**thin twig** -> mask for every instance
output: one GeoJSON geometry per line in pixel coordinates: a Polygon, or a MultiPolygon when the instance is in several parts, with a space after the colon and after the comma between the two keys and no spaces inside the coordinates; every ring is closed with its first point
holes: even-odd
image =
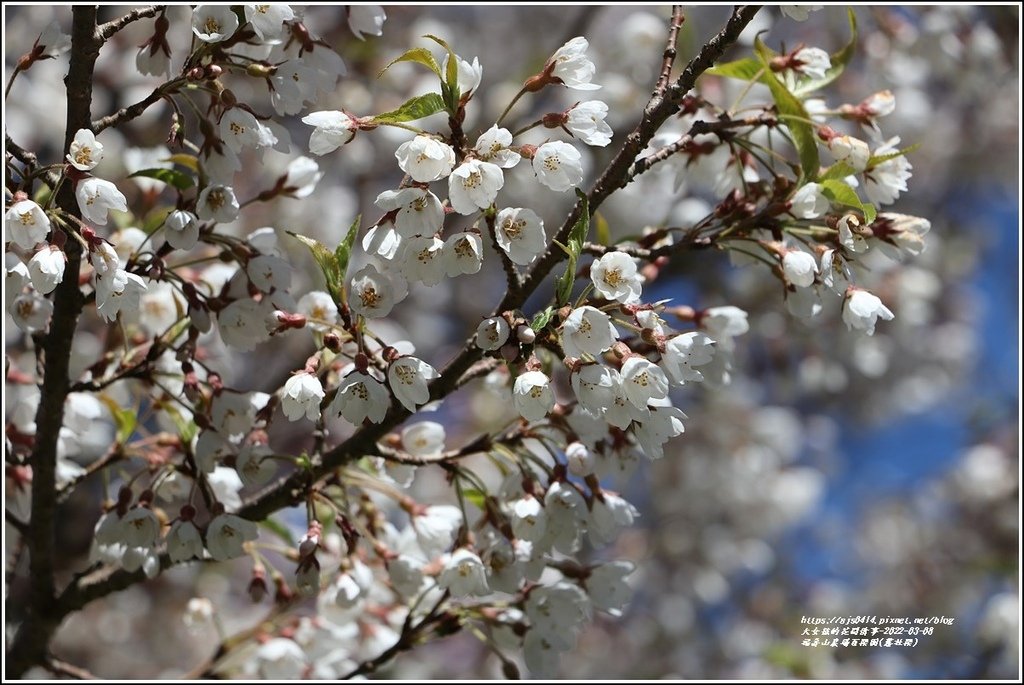
{"type": "Polygon", "coordinates": [[[150,18],[165,10],[165,5],[154,5],[136,9],[117,19],[104,23],[98,27],[98,32],[100,37],[104,42],[116,33],[135,21],[145,18],[150,18]]]}
{"type": "Polygon", "coordinates": [[[507,285],[509,289],[518,289],[520,286],[520,276],[508,253],[499,244],[497,238],[496,216],[492,213],[488,212],[485,219],[491,241],[496,253],[499,255],[506,275],[507,285]]]}
{"type": "MultiPolygon", "coordinates": [[[[14,142],[9,135],[5,134],[5,139],[7,152],[16,159],[26,166],[26,175],[33,173],[38,166],[38,159],[35,153],[26,150],[14,142]]],[[[52,170],[47,172],[43,175],[43,179],[52,189],[58,184],[60,176],[57,172],[52,170]]]]}
{"type": "Polygon", "coordinates": [[[48,657],[44,663],[44,667],[48,670],[57,675],[62,675],[81,680],[98,680],[99,678],[87,670],[83,668],[57,659],[53,657],[48,657]]]}
{"type": "Polygon", "coordinates": [[[118,126],[139,117],[151,106],[169,94],[179,85],[185,81],[185,77],[179,77],[163,84],[154,89],[146,98],[130,106],[123,108],[112,114],[92,122],[91,127],[93,132],[97,134],[109,127],[118,126]]]}
{"type": "Polygon", "coordinates": [[[657,97],[663,96],[670,83],[672,68],[677,55],[676,43],[679,31],[685,20],[682,5],[673,5],[666,47],[664,51],[662,69],[652,96],[657,97]]]}

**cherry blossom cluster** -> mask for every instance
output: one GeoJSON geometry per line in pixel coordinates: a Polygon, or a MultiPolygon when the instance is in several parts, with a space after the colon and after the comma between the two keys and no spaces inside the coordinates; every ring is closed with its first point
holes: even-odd
{"type": "MultiPolygon", "coordinates": [[[[904,193],[911,170],[897,139],[883,140],[877,122],[895,106],[889,93],[833,108],[806,96],[835,78],[839,57],[809,46],[778,55],[758,44],[759,65],[723,63],[712,74],[768,84],[769,98],[741,120],[693,93],[630,171],[637,177],[655,165],[676,171],[678,188],[706,185],[718,202],[704,217],[685,227],[646,227],[640,239],[615,242],[592,231],[581,144],[600,149],[614,142],[607,103],[593,98],[507,126],[515,107],[544,90],[599,91],[585,37],[569,39],[522,87],[494,123],[472,135],[462,128],[478,90],[487,86],[479,58],[464,59],[439,37],[425,36],[443,55],[419,46],[396,58],[431,70],[438,89],[380,115],[316,108],[347,72],[341,57],[288,5],[198,5],[191,9],[192,48],[180,63],[171,47],[166,8],[154,10],[152,32],[135,57],[139,73],[163,79],[152,98],[169,108],[167,146],[125,154],[140,207],[100,174],[110,140],[103,131],[131,115],[131,107],[75,132],[61,162],[43,168],[24,156],[6,202],[6,310],[25,335],[47,335],[59,297],[72,297],[119,337],[72,382],[57,450],[57,485],[62,494],[109,464],[141,460],[120,472],[95,526],[89,561],[152,577],[173,564],[246,558],[252,569],[247,595],[288,608],[297,596],[316,596],[317,618],[280,614],[253,640],[225,642],[221,671],[278,678],[359,676],[407,646],[464,629],[480,632],[511,675],[519,652],[533,675],[551,674],[594,612],[620,615],[629,600],[633,563],[594,555],[639,515],[609,482],[629,475],[642,458],[661,459],[687,418],[672,402],[672,391],[699,382],[718,387],[729,383],[737,338],[749,330],[746,311],[730,305],[701,307],[643,296],[677,249],[710,245],[770,266],[794,315],[813,316],[828,292],[842,298],[842,320],[867,334],[894,315],[877,296],[854,283],[858,256],[872,249],[898,257],[922,251],[927,220],[876,210],[904,193]],[[310,197],[324,176],[320,164],[385,126],[406,136],[394,152],[397,183],[375,197],[376,219],[365,226],[359,216],[337,245],[326,245],[303,230],[239,229],[250,206],[310,197]],[[531,312],[518,305],[482,311],[451,374],[433,353],[389,334],[385,319],[414,291],[483,272],[485,258],[506,276],[507,293],[525,304],[533,272],[569,261],[548,301],[531,312]],[[418,420],[461,385],[480,378],[496,404],[509,408],[504,426],[456,447],[440,421],[418,420]],[[232,380],[224,359],[271,341],[298,338],[313,349],[280,386],[258,392],[232,380]],[[544,207],[507,200],[506,173],[535,184],[535,194],[575,195],[580,202],[566,239],[544,207]],[[297,156],[260,191],[246,167],[294,150],[284,116],[309,126],[309,157],[297,156]],[[457,503],[420,504],[409,493],[418,473],[442,469],[457,503]],[[102,420],[115,428],[106,457],[83,469],[77,437],[102,420]],[[296,455],[270,447],[281,418],[310,428],[312,448],[296,455]],[[288,255],[294,246],[305,246],[320,269],[315,284],[302,277],[288,255]],[[301,538],[271,515],[289,504],[303,521],[301,538]],[[831,128],[835,120],[862,125],[867,141],[831,128]],[[414,124],[446,113],[448,126],[439,131],[414,124]],[[78,283],[64,283],[67,264],[77,264],[78,283]],[[781,164],[773,142],[799,160],[781,164]],[[282,503],[270,512],[260,507],[283,492],[282,503]],[[258,522],[288,544],[269,543],[258,522]],[[818,152],[834,159],[822,169],[818,152]]],[[[28,390],[7,431],[17,498],[24,513],[39,395],[28,390]]],[[[386,15],[380,6],[348,6],[347,23],[358,40],[381,34],[386,15]]],[[[65,42],[43,33],[18,69],[25,71],[65,42]]],[[[185,616],[194,627],[215,619],[217,609],[197,599],[185,616]]],[[[25,372],[15,381],[34,388],[35,379],[25,372]]]]}

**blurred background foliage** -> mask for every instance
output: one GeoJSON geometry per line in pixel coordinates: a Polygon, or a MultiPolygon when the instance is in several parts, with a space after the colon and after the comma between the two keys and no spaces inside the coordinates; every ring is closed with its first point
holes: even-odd
{"type": "MultiPolygon", "coordinates": [[[[896,95],[896,111],[880,122],[884,133],[915,145],[910,191],[889,209],[930,219],[926,252],[903,264],[875,259],[867,285],[897,314],[870,338],[847,334],[835,303],[810,325],[787,314],[781,286],[760,266],[735,266],[717,250],[683,253],[651,288],[651,295],[698,307],[733,304],[750,312],[751,332],[738,340],[732,386],[686,388],[676,403],[689,415],[685,434],[667,446],[665,459],[643,466],[619,489],[643,514],[607,554],[636,561],[635,599],[622,619],[598,619],[562,663],[562,676],[577,678],[1013,678],[1018,671],[1019,569],[1019,7],[858,6],[859,50],[844,76],[824,94],[830,106],[852,103],[886,87],[896,95]],[[807,648],[800,645],[801,616],[944,616],[956,619],[912,648],[807,648]]],[[[669,11],[668,6],[479,6],[390,7],[382,37],[359,41],[347,30],[343,9],[310,5],[306,23],[341,54],[348,68],[335,93],[315,108],[379,113],[435,86],[423,71],[403,63],[376,78],[383,65],[430,33],[446,38],[462,57],[479,56],[485,78],[466,122],[467,132],[487,128],[522,83],[566,39],[586,35],[616,136],[609,147],[583,150],[588,179],[608,161],[636,120],[657,76],[669,11]]],[[[213,635],[186,633],[180,615],[192,595],[213,598],[230,633],[264,614],[246,599],[247,568],[241,563],[220,568],[181,568],[92,606],[70,619],[58,635],[57,652],[105,677],[178,677],[205,657],[213,635]]],[[[297,269],[295,293],[321,286],[308,254],[284,237],[285,228],[336,243],[357,212],[372,220],[372,199],[401,180],[392,154],[403,134],[382,128],[319,160],[326,174],[313,196],[258,207],[236,223],[239,234],[272,225],[297,269]]],[[[494,269],[429,288],[417,288],[389,320],[388,338],[412,340],[437,367],[446,361],[499,295],[505,276],[494,269]]],[[[57,159],[63,131],[63,68],[55,59],[21,75],[4,113],[8,134],[44,159],[57,159]]],[[[650,173],[600,209],[614,237],[706,212],[712,197],[696,182],[675,192],[672,174],[650,173]]],[[[145,98],[156,83],[134,71],[134,57],[149,28],[144,20],[118,35],[97,63],[94,117],[145,98]]],[[[399,677],[500,677],[500,664],[467,633],[399,657],[388,674],[399,677]]],[[[728,58],[744,57],[758,30],[772,47],[806,44],[834,51],[849,39],[845,9],[830,6],[798,24],[768,6],[728,58]]],[[[284,353],[278,340],[247,354],[210,352],[230,383],[245,390],[272,390],[307,357],[309,341],[295,339],[284,353]]],[[[163,145],[170,112],[156,107],[121,130],[104,132],[106,178],[117,181],[133,207],[144,197],[116,167],[130,148],[163,145]]],[[[440,411],[453,443],[501,420],[505,409],[479,386],[456,394],[440,411]]],[[[41,6],[6,9],[6,71],[53,17],[69,30],[69,10],[41,6]]],[[[553,224],[561,221],[573,198],[539,191],[521,175],[508,175],[506,199],[533,207],[553,224]]],[[[60,532],[63,549],[84,556],[98,512],[96,492],[81,496],[60,532]]],[[[728,6],[689,7],[679,44],[682,62],[723,24],[728,6]]],[[[290,156],[270,152],[258,163],[249,159],[235,189],[248,198],[281,173],[290,156]]],[[[521,122],[576,101],[571,91],[548,89],[516,110],[521,122]]],[[[85,317],[75,356],[80,368],[101,345],[94,311],[85,317]]],[[[707,99],[728,107],[737,86],[706,76],[698,84],[707,99]]],[[[189,38],[188,6],[171,7],[171,45],[183,49],[189,38]]],[[[291,446],[309,439],[300,426],[275,425],[271,442],[291,446]]],[[[258,81],[232,82],[238,100],[266,103],[258,81]]],[[[445,489],[441,478],[423,474],[414,486],[422,502],[445,489]]],[[[290,118],[294,157],[306,149],[309,128],[290,118]]]]}

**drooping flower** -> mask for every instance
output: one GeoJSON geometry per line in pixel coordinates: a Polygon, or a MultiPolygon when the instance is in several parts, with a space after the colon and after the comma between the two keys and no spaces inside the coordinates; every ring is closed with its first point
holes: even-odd
{"type": "Polygon", "coordinates": [[[531,422],[542,420],[555,405],[555,397],[550,385],[550,379],[542,371],[529,371],[517,377],[513,390],[513,404],[522,417],[531,422]]]}
{"type": "Polygon", "coordinates": [[[243,543],[254,540],[258,537],[258,529],[256,523],[231,514],[224,513],[214,518],[209,524],[206,534],[206,546],[212,558],[217,561],[224,561],[243,555],[243,543]]]}
{"type": "Polygon", "coordinates": [[[304,416],[311,421],[317,421],[320,417],[320,404],[325,395],[321,382],[316,375],[307,372],[303,372],[291,376],[284,385],[281,405],[282,409],[289,421],[297,421],[304,416]]]}
{"type": "Polygon", "coordinates": [[[165,238],[172,247],[183,250],[191,250],[198,241],[200,229],[198,219],[193,213],[186,210],[175,209],[171,211],[164,220],[165,238]]]}
{"type": "Polygon", "coordinates": [[[566,87],[579,90],[596,90],[602,86],[590,83],[596,71],[594,63],[585,55],[590,43],[584,37],[575,37],[558,49],[550,59],[548,63],[554,63],[552,76],[559,79],[566,87]]]}
{"type": "Polygon", "coordinates": [[[467,548],[460,548],[451,554],[447,561],[438,578],[438,585],[442,588],[447,589],[454,597],[461,597],[471,595],[483,595],[489,592],[486,576],[486,570],[479,556],[467,548]]]}
{"type": "Polygon", "coordinates": [[[77,185],[75,192],[79,207],[84,218],[98,225],[107,225],[108,210],[127,211],[127,202],[125,197],[112,182],[94,177],[90,177],[80,181],[77,185]]]}
{"type": "MultiPolygon", "coordinates": [[[[464,97],[468,94],[476,91],[482,79],[482,68],[477,57],[473,58],[472,62],[463,59],[456,54],[457,66],[457,78],[459,90],[462,97],[464,97]]],[[[446,54],[440,71],[446,75],[449,60],[449,56],[446,54]]]]}
{"type": "Polygon", "coordinates": [[[341,111],[317,111],[309,114],[302,119],[303,123],[314,127],[309,143],[310,153],[318,155],[323,155],[331,152],[352,140],[358,127],[358,123],[341,111]]]}
{"type": "Polygon", "coordinates": [[[67,260],[66,256],[63,251],[55,246],[51,245],[45,247],[34,254],[27,267],[30,275],[33,287],[42,294],[47,294],[53,291],[62,280],[67,260]]]}
{"type": "Polygon", "coordinates": [[[828,53],[820,48],[812,47],[804,47],[794,53],[791,59],[793,71],[817,80],[824,79],[827,71],[831,68],[831,61],[828,53]]]}
{"type": "Polygon", "coordinates": [[[411,412],[416,412],[418,408],[429,401],[430,395],[428,382],[439,377],[439,373],[429,364],[415,357],[409,356],[404,356],[396,358],[388,367],[388,383],[395,396],[403,406],[411,412]]]}
{"type": "Polygon", "coordinates": [[[596,100],[580,102],[567,112],[567,118],[564,126],[576,137],[588,145],[606,147],[611,142],[612,128],[604,121],[609,111],[606,103],[596,100]]]}
{"type": "Polygon", "coordinates": [[[547,243],[542,219],[532,210],[527,208],[505,208],[498,212],[495,223],[495,237],[498,244],[509,256],[514,263],[522,265],[530,264],[546,247],[547,243]]]}
{"type": "Polygon", "coordinates": [[[23,249],[31,249],[37,244],[44,241],[50,230],[50,221],[43,209],[36,203],[26,199],[15,203],[5,212],[5,227],[6,239],[11,241],[23,249]]]}
{"type": "Polygon", "coordinates": [[[347,5],[349,28],[358,39],[365,40],[364,34],[378,36],[382,34],[382,28],[386,18],[386,13],[382,6],[374,5],[347,5]]]}
{"type": "Polygon", "coordinates": [[[798,249],[790,249],[785,254],[782,260],[783,271],[788,281],[797,288],[806,288],[813,285],[818,268],[816,261],[813,255],[798,249]]]}
{"type": "Polygon", "coordinates": [[[821,185],[816,183],[808,183],[796,191],[791,199],[791,213],[798,218],[812,219],[820,216],[829,210],[830,203],[827,197],[823,194],[821,185]]]}
{"type": "Polygon", "coordinates": [[[366,418],[375,423],[379,423],[383,420],[391,401],[390,395],[384,385],[368,374],[360,371],[352,371],[340,380],[337,393],[328,410],[335,415],[340,415],[355,426],[360,426],[366,418]]]}
{"type": "Polygon", "coordinates": [[[595,357],[612,347],[616,339],[616,332],[610,318],[603,312],[591,306],[584,306],[573,310],[562,324],[562,347],[567,357],[580,358],[585,354],[595,357]]]}
{"type": "Polygon", "coordinates": [[[850,287],[847,291],[842,310],[842,317],[849,330],[857,329],[865,331],[867,335],[873,335],[878,317],[884,320],[893,320],[894,314],[881,301],[877,296],[861,288],[850,287]]]}

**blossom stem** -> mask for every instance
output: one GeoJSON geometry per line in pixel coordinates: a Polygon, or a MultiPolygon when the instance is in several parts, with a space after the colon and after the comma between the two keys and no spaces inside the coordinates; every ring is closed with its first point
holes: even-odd
{"type": "Polygon", "coordinates": [[[6,85],[5,90],[5,99],[8,97],[13,86],[13,84],[16,78],[22,71],[19,65],[15,67],[6,85]]]}
{"type": "Polygon", "coordinates": [[[507,106],[496,122],[496,126],[500,126],[503,121],[517,102],[527,91],[524,85],[517,93],[507,106]]]}
{"type": "Polygon", "coordinates": [[[514,138],[534,128],[543,124],[543,120],[538,120],[534,122],[521,128],[512,134],[514,138]]]}

